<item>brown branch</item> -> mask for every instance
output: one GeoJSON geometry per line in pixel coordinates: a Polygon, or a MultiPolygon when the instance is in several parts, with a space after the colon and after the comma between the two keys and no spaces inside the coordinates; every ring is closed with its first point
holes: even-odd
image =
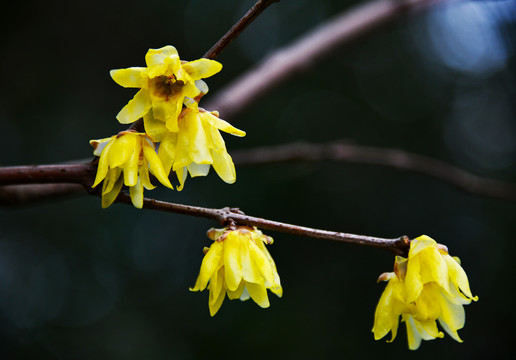
{"type": "MultiPolygon", "coordinates": [[[[231,155],[235,164],[239,166],[248,165],[257,165],[293,161],[321,161],[325,160],[390,167],[395,169],[414,172],[435,178],[454,186],[459,189],[474,194],[512,201],[516,201],[516,184],[477,176],[457,167],[436,159],[400,150],[362,146],[338,142],[325,144],[295,143],[290,144],[233,151],[231,155]]],[[[34,184],[43,183],[73,183],[80,184],[87,188],[91,188],[96,170],[96,165],[92,163],[47,165],[30,166],[0,167],[0,185],[34,184]]],[[[0,204],[5,204],[2,200],[0,196],[0,204]]]]}
{"type": "MultiPolygon", "coordinates": [[[[143,208],[186,215],[211,219],[216,221],[223,225],[232,222],[241,225],[255,226],[262,229],[319,239],[330,240],[348,243],[378,248],[390,251],[396,255],[407,256],[410,241],[407,236],[402,236],[393,239],[389,239],[338,232],[316,229],[274,221],[246,215],[237,209],[227,208],[215,209],[191,206],[187,205],[170,203],[156,200],[144,198],[143,208]]],[[[115,201],[132,205],[130,197],[126,193],[121,193],[115,201]]]]}
{"type": "Polygon", "coordinates": [[[368,34],[386,24],[396,20],[406,13],[415,13],[427,7],[448,0],[377,0],[365,4],[361,4],[337,16],[331,20],[319,26],[293,43],[277,50],[235,81],[212,96],[205,108],[218,110],[223,118],[227,120],[243,110],[272,89],[295,75],[304,72],[333,50],[350,43],[368,34]]]}
{"type": "Polygon", "coordinates": [[[270,5],[275,2],[279,2],[279,0],[258,0],[252,8],[235,24],[231,28],[228,32],[203,55],[204,58],[211,59],[215,59],[220,52],[231,42],[258,16],[270,5]]]}
{"type": "Polygon", "coordinates": [[[275,146],[233,151],[232,156],[236,165],[252,165],[267,164],[294,161],[317,161],[328,160],[359,164],[379,165],[426,175],[443,181],[461,190],[474,194],[512,201],[516,201],[516,184],[493,179],[480,177],[440,160],[400,150],[362,146],[337,142],[326,144],[295,143],[275,146]]]}
{"type": "Polygon", "coordinates": [[[9,206],[16,206],[33,204],[37,202],[51,199],[52,201],[62,197],[68,197],[74,194],[84,194],[84,186],[77,184],[59,183],[61,184],[32,184],[16,185],[0,186],[0,205],[9,206]]]}

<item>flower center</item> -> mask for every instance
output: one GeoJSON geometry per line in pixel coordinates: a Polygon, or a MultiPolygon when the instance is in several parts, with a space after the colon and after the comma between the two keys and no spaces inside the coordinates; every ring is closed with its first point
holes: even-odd
{"type": "Polygon", "coordinates": [[[150,79],[150,87],[154,96],[162,98],[166,100],[170,97],[180,93],[184,85],[184,82],[180,80],[176,80],[174,75],[170,76],[163,75],[150,79]]]}

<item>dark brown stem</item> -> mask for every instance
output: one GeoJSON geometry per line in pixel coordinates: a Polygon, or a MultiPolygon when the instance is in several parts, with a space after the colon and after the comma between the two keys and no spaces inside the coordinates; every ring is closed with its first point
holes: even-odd
{"type": "Polygon", "coordinates": [[[279,0],[258,0],[255,4],[235,25],[233,25],[229,31],[203,55],[204,58],[211,59],[215,59],[220,52],[232,41],[258,16],[270,5],[275,2],[279,2],[279,0]]]}
{"type": "MultiPolygon", "coordinates": [[[[241,225],[255,226],[261,229],[269,230],[319,239],[330,240],[372,247],[384,249],[390,251],[396,255],[406,256],[410,241],[407,236],[403,236],[393,239],[389,239],[337,232],[316,229],[274,221],[246,215],[241,212],[230,208],[214,209],[171,203],[145,198],[144,197],[143,208],[192,216],[206,218],[217,221],[222,225],[232,222],[241,225]]],[[[130,197],[126,194],[122,193],[118,196],[116,201],[130,205],[132,205],[130,197]]]]}
{"type": "Polygon", "coordinates": [[[449,0],[377,0],[363,4],[362,3],[326,22],[303,36],[293,43],[277,50],[224,89],[220,90],[212,96],[205,108],[218,110],[226,121],[252,104],[256,104],[258,98],[266,94],[272,89],[290,78],[308,70],[317,62],[334,50],[359,39],[386,24],[391,23],[407,13],[413,13],[432,5],[449,0]]]}

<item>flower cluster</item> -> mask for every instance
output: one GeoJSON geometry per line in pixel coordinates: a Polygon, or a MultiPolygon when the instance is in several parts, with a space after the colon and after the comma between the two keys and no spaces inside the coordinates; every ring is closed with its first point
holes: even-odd
{"type": "Polygon", "coordinates": [[[176,49],[171,45],[158,49],[149,49],[145,58],[147,67],[135,67],[113,70],[110,73],[115,82],[124,87],[140,88],[132,100],[118,113],[117,118],[121,124],[129,124],[143,118],[145,133],[139,133],[124,131],[110,138],[90,141],[95,150],[94,154],[100,157],[98,169],[94,187],[104,180],[102,192],[102,206],[107,207],[113,202],[124,184],[129,187],[132,201],[135,206],[141,208],[143,200],[143,187],[150,189],[154,188],[147,176],[149,171],[165,186],[173,188],[168,179],[170,172],[175,172],[179,182],[178,190],[182,190],[188,174],[193,177],[207,175],[211,165],[224,182],[233,183],[237,179],[233,162],[228,153],[220,131],[226,132],[237,136],[246,136],[244,132],[219,119],[217,111],[209,112],[199,107],[198,103],[204,94],[208,93],[208,88],[202,79],[212,76],[222,69],[222,65],[215,60],[201,59],[189,62],[181,61],[176,49]],[[128,155],[134,153],[134,159],[128,155]]]}
{"type": "Polygon", "coordinates": [[[465,315],[463,306],[479,299],[471,294],[467,276],[461,266],[458,258],[449,255],[446,247],[437,243],[428,236],[423,235],[411,241],[408,258],[397,256],[395,261],[394,272],[381,274],[378,281],[389,281],[376,308],[373,332],[376,340],[383,338],[391,331],[392,335],[391,342],[396,338],[400,314],[406,325],[409,348],[414,351],[419,348],[422,340],[430,340],[443,337],[443,333],[438,330],[436,320],[442,327],[455,341],[462,342],[456,330],[463,328],[465,321],[465,315]]]}
{"type": "Polygon", "coordinates": [[[205,249],[205,254],[197,281],[191,291],[201,291],[208,287],[209,291],[209,309],[212,317],[216,314],[224,301],[226,294],[230,300],[237,299],[244,301],[252,298],[261,308],[266,308],[270,305],[267,293],[267,288],[281,298],[283,292],[276,266],[264,244],[272,244],[273,239],[255,228],[241,226],[234,229],[223,228],[208,230],[208,237],[215,242],[209,247],[205,249]]]}

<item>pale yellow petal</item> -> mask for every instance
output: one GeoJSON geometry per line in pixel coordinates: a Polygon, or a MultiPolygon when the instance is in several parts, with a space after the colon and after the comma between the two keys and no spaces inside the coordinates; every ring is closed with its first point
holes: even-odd
{"type": "Polygon", "coordinates": [[[130,196],[133,206],[140,209],[143,207],[143,185],[140,179],[138,177],[138,180],[135,186],[131,186],[130,189],[130,196]]]}
{"type": "Polygon", "coordinates": [[[138,169],[139,153],[138,149],[141,149],[141,139],[137,138],[136,137],[135,152],[134,150],[125,164],[123,172],[124,172],[124,184],[127,186],[135,186],[138,180],[138,169]]]}
{"type": "Polygon", "coordinates": [[[210,168],[210,164],[202,164],[190,163],[187,167],[189,173],[191,177],[206,176],[208,175],[210,168]]]}
{"type": "Polygon", "coordinates": [[[225,278],[226,285],[229,290],[236,291],[242,279],[242,267],[240,254],[241,248],[241,242],[237,231],[232,231],[234,232],[229,233],[226,239],[223,241],[224,245],[224,256],[225,278]]]}
{"type": "Polygon", "coordinates": [[[249,246],[244,243],[242,247],[240,252],[242,268],[243,278],[246,282],[259,283],[263,283],[263,281],[257,266],[255,262],[252,260],[249,249],[249,246]]]}
{"type": "Polygon", "coordinates": [[[435,248],[438,244],[433,239],[425,235],[422,235],[417,238],[414,239],[410,242],[409,259],[416,256],[419,252],[427,248],[431,247],[435,248]]]}
{"type": "Polygon", "coordinates": [[[414,301],[418,298],[420,294],[423,289],[423,284],[421,280],[420,270],[420,266],[419,257],[409,258],[407,265],[407,270],[405,280],[407,296],[407,302],[409,303],[414,301]]]}
{"type": "Polygon", "coordinates": [[[110,74],[114,81],[120,85],[127,88],[141,88],[146,86],[148,79],[147,73],[147,69],[142,67],[130,67],[132,68],[110,70],[110,74]]]}
{"type": "Polygon", "coordinates": [[[98,165],[96,177],[94,183],[91,187],[96,187],[106,176],[108,172],[109,166],[109,151],[115,140],[116,136],[113,136],[109,142],[104,148],[104,149],[101,154],[98,165]]]}
{"type": "Polygon", "coordinates": [[[143,148],[145,158],[148,162],[150,166],[150,170],[153,175],[164,185],[172,189],[174,189],[168,178],[168,176],[164,169],[161,161],[154,149],[150,146],[144,143],[143,148]]]}
{"type": "Polygon", "coordinates": [[[395,303],[397,300],[394,295],[395,281],[389,281],[384,291],[381,296],[376,308],[374,322],[373,331],[375,340],[379,340],[385,336],[391,331],[393,331],[391,342],[396,337],[397,325],[398,325],[400,313],[396,311],[395,303]]]}
{"type": "Polygon", "coordinates": [[[407,337],[410,351],[411,350],[417,350],[420,346],[422,338],[418,331],[413,319],[412,316],[408,315],[403,315],[403,318],[406,324],[407,330],[407,337]]]}
{"type": "Polygon", "coordinates": [[[153,114],[155,119],[165,122],[166,128],[171,132],[179,132],[178,121],[178,117],[181,111],[182,107],[182,102],[185,96],[176,96],[171,98],[166,101],[153,101],[152,106],[153,114]]]}
{"type": "Polygon", "coordinates": [[[269,307],[270,306],[269,299],[268,299],[266,287],[262,284],[248,283],[246,283],[246,287],[248,292],[250,296],[260,307],[265,308],[269,307]]]}
{"type": "Polygon", "coordinates": [[[111,168],[120,167],[124,166],[126,162],[130,159],[134,152],[139,152],[141,148],[141,143],[138,138],[137,134],[126,134],[117,138],[114,143],[111,147],[109,153],[109,167],[111,168]]]}
{"type": "Polygon", "coordinates": [[[236,181],[236,173],[233,161],[229,154],[227,152],[223,152],[219,153],[219,152],[214,151],[211,153],[213,160],[213,165],[212,163],[214,169],[222,180],[230,185],[236,181]]]}
{"type": "Polygon", "coordinates": [[[217,269],[217,265],[218,265],[222,255],[223,246],[222,242],[214,242],[210,247],[203,260],[201,265],[200,272],[198,278],[199,284],[199,288],[201,291],[204,290],[207,285],[209,280],[217,269]]]}
{"type": "Polygon", "coordinates": [[[123,179],[124,178],[120,177],[118,179],[113,186],[112,186],[110,191],[105,193],[103,191],[101,203],[102,208],[106,208],[110,206],[115,200],[121,189],[123,184],[123,179]]]}
{"type": "Polygon", "coordinates": [[[233,135],[241,137],[245,136],[246,134],[245,132],[234,127],[232,125],[225,121],[211,114],[212,113],[204,112],[206,113],[202,113],[203,118],[212,126],[220,130],[233,135]]]}
{"type": "Polygon", "coordinates": [[[166,174],[170,174],[173,163],[175,159],[177,138],[177,134],[173,133],[168,133],[163,139],[159,146],[158,153],[159,158],[162,162],[164,170],[166,174]]]}
{"type": "Polygon", "coordinates": [[[133,122],[144,116],[148,112],[151,107],[152,103],[147,89],[141,89],[134,97],[134,98],[129,101],[127,105],[123,107],[116,117],[119,122],[123,124],[128,124],[133,122]]]}
{"type": "Polygon", "coordinates": [[[144,126],[146,134],[155,142],[161,141],[169,132],[166,127],[165,122],[154,118],[152,108],[143,116],[144,122],[144,126]]]}
{"type": "Polygon", "coordinates": [[[239,286],[236,291],[227,290],[227,294],[229,299],[232,300],[241,298],[242,295],[245,287],[245,281],[242,280],[239,286]]]}
{"type": "Polygon", "coordinates": [[[254,242],[250,241],[249,244],[249,250],[250,256],[253,266],[255,266],[265,281],[265,285],[269,286],[274,283],[274,275],[272,267],[266,256],[263,253],[256,245],[254,242]]]}
{"type": "Polygon", "coordinates": [[[469,298],[477,302],[478,297],[473,297],[470,288],[468,278],[465,272],[458,261],[453,258],[449,255],[443,255],[444,260],[445,260],[448,267],[448,273],[450,278],[454,285],[455,285],[469,298]]]}
{"type": "Polygon", "coordinates": [[[185,69],[194,80],[210,77],[215,74],[221,71],[222,67],[222,64],[214,60],[204,59],[200,59],[198,60],[192,61],[182,65],[183,69],[185,69]]]}
{"type": "Polygon", "coordinates": [[[221,306],[224,300],[226,293],[224,286],[224,268],[215,273],[212,277],[210,281],[210,288],[209,303],[210,315],[213,316],[217,313],[221,306]]]}

